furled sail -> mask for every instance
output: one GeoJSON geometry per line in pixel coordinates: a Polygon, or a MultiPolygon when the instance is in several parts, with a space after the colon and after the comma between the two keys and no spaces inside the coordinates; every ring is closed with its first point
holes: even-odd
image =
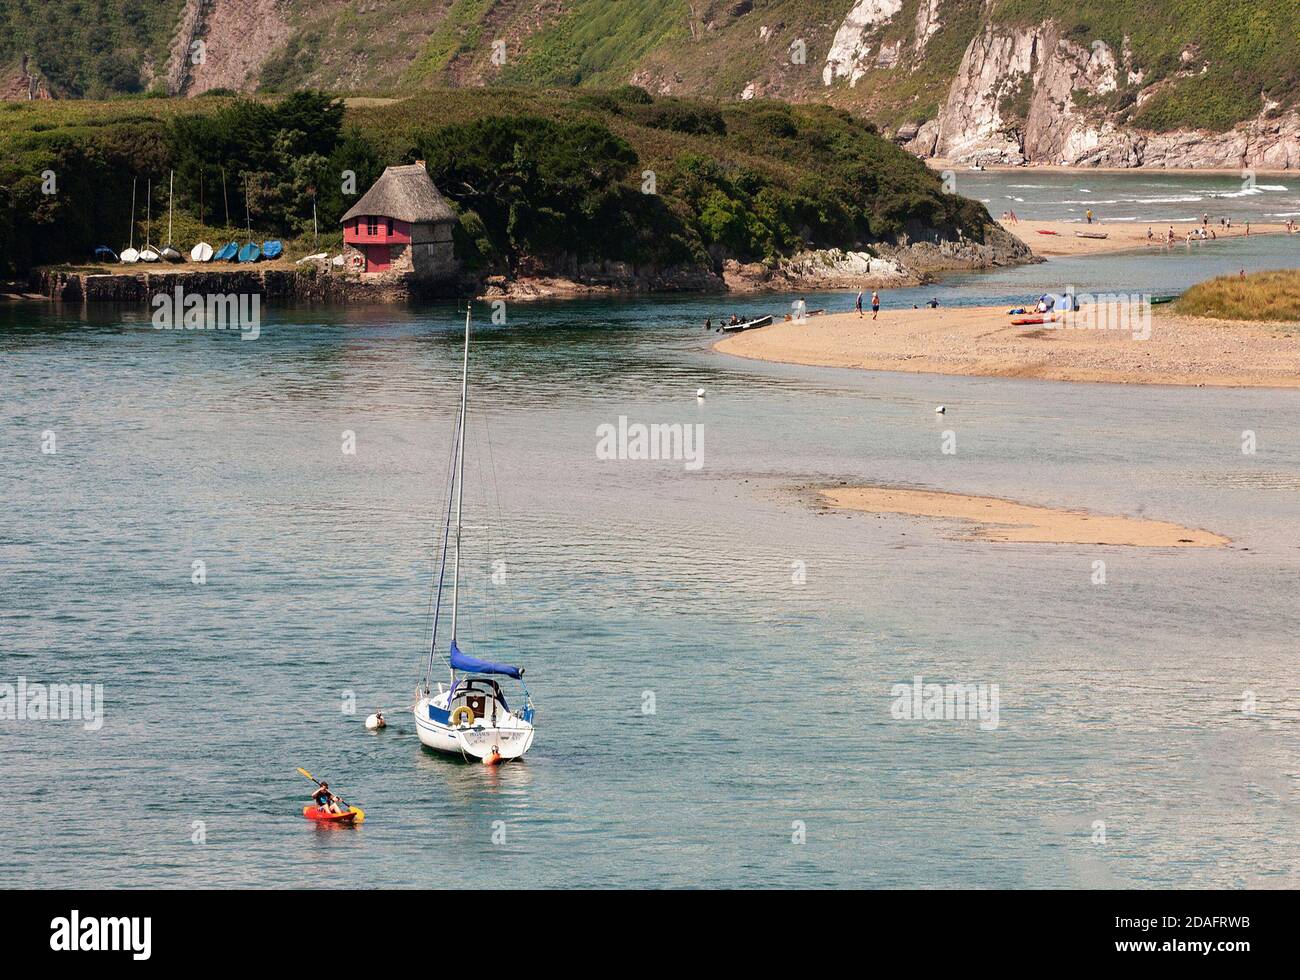
{"type": "Polygon", "coordinates": [[[481,660],[467,655],[460,650],[454,640],[450,648],[450,664],[453,669],[461,671],[486,674],[496,674],[508,676],[517,679],[521,679],[522,669],[514,666],[499,664],[481,660]]]}

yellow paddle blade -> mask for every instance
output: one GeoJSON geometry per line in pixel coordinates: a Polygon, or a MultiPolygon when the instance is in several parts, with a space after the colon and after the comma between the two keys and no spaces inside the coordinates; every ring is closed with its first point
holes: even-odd
{"type": "Polygon", "coordinates": [[[350,806],[350,811],[356,814],[354,822],[358,824],[364,822],[366,816],[364,810],[356,806],[350,806]]]}
{"type": "Polygon", "coordinates": [[[314,782],[315,780],[314,776],[309,772],[303,768],[299,767],[295,770],[314,782]]]}

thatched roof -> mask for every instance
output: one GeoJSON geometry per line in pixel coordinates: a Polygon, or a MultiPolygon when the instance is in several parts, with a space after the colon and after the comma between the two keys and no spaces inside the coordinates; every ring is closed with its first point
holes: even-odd
{"type": "Polygon", "coordinates": [[[430,223],[455,220],[455,214],[430,179],[422,163],[412,165],[390,166],[362,197],[343,217],[343,222],[358,216],[372,216],[388,217],[412,223],[430,223]]]}

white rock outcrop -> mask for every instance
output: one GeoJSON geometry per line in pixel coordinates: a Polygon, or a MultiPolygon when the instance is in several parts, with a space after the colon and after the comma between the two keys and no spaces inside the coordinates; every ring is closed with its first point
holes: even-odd
{"type": "MultiPolygon", "coordinates": [[[[1153,133],[1118,124],[1107,112],[1104,98],[1119,89],[1121,77],[1129,85],[1141,85],[1142,74],[1133,70],[1127,37],[1118,56],[1110,45],[1097,40],[1088,48],[1060,35],[1054,22],[1033,27],[1008,28],[989,25],[970,42],[938,117],[920,126],[908,147],[920,155],[948,158],[957,163],[1037,163],[1116,167],[1235,167],[1269,169],[1300,169],[1300,119],[1294,111],[1279,116],[1261,102],[1261,116],[1224,133],[1185,131],[1153,133]]],[[[1135,94],[1139,106],[1166,82],[1153,84],[1135,94]]]]}
{"type": "Polygon", "coordinates": [[[837,78],[847,77],[851,86],[855,85],[870,66],[871,38],[877,28],[890,22],[903,7],[903,0],[857,0],[834,35],[823,70],[823,83],[829,87],[837,78]]]}

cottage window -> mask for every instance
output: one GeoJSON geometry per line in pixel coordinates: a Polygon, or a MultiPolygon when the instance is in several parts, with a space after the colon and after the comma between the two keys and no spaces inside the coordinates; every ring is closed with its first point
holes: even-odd
{"type": "Polygon", "coordinates": [[[387,224],[387,234],[392,237],[393,231],[393,217],[388,217],[386,222],[387,224]]]}
{"type": "Polygon", "coordinates": [[[374,216],[370,216],[366,218],[367,224],[367,235],[372,237],[378,235],[378,219],[374,216]]]}

